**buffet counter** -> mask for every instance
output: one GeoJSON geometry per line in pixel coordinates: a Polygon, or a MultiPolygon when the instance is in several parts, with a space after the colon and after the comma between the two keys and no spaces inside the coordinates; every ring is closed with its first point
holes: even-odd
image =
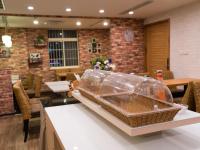
{"type": "Polygon", "coordinates": [[[45,145],[46,149],[67,150],[156,150],[160,149],[165,150],[200,150],[200,123],[176,128],[163,131],[140,136],[131,137],[126,134],[98,115],[86,107],[82,104],[75,104],[73,105],[69,105],[54,107],[50,107],[45,109],[46,126],[45,139],[45,145]]]}

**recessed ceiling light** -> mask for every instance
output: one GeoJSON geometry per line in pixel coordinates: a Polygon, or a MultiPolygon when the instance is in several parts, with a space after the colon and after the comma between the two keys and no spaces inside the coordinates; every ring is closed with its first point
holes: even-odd
{"type": "Polygon", "coordinates": [[[106,21],[104,21],[103,24],[103,26],[108,26],[110,24],[106,21]]]}
{"type": "Polygon", "coordinates": [[[101,10],[100,8],[99,13],[103,14],[105,12],[102,8],[101,10]]]}
{"type": "Polygon", "coordinates": [[[77,26],[81,26],[83,24],[79,21],[77,21],[76,24],[77,26]]]}
{"type": "Polygon", "coordinates": [[[65,11],[67,12],[71,12],[73,10],[70,8],[66,8],[65,11]]]}
{"type": "Polygon", "coordinates": [[[45,26],[47,23],[48,22],[44,22],[45,26]]]}
{"type": "Polygon", "coordinates": [[[129,15],[133,15],[134,13],[134,11],[129,11],[128,13],[129,15]]]}
{"type": "Polygon", "coordinates": [[[28,6],[27,9],[30,10],[34,10],[34,7],[32,6],[28,6]]]}
{"type": "Polygon", "coordinates": [[[33,24],[38,25],[39,23],[40,22],[36,19],[34,19],[33,24]]]}

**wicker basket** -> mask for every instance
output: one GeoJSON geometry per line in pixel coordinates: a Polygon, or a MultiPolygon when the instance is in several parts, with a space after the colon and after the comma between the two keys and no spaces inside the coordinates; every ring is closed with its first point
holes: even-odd
{"type": "Polygon", "coordinates": [[[106,110],[124,122],[132,127],[137,127],[152,124],[170,121],[172,121],[176,114],[180,109],[180,108],[173,106],[173,104],[163,101],[155,99],[151,99],[151,98],[139,95],[138,94],[136,99],[136,97],[134,97],[134,101],[129,100],[131,101],[128,102],[125,100],[128,95],[129,97],[129,93],[121,93],[109,95],[98,97],[94,94],[82,88],[79,88],[80,93],[84,96],[88,98],[90,100],[100,105],[106,110]],[[154,101],[154,104],[158,106],[159,110],[151,111],[153,110],[152,105],[152,101],[154,101]]]}
{"type": "MultiPolygon", "coordinates": [[[[176,114],[180,109],[180,108],[173,106],[173,104],[166,102],[139,95],[138,97],[137,95],[137,99],[132,102],[124,103],[123,104],[123,100],[120,102],[115,102],[120,100],[113,100],[113,96],[106,96],[100,99],[102,107],[124,122],[133,127],[137,127],[152,124],[170,121],[174,118],[176,114]],[[154,104],[158,105],[161,109],[154,111],[152,111],[152,101],[154,101],[154,104]]],[[[121,95],[121,97],[126,96],[128,95],[121,95]]]]}
{"type": "Polygon", "coordinates": [[[82,95],[89,99],[90,100],[98,104],[101,104],[101,102],[96,96],[96,95],[84,89],[79,87],[78,89],[81,94],[82,95]]]}

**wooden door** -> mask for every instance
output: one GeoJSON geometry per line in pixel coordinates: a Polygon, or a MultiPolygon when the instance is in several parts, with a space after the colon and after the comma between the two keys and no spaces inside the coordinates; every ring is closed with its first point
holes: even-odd
{"type": "Polygon", "coordinates": [[[146,58],[147,58],[146,62],[147,70],[152,76],[155,74],[156,70],[161,70],[165,71],[169,70],[169,67],[170,45],[169,41],[170,37],[170,28],[169,21],[164,21],[155,24],[149,25],[145,27],[145,31],[146,49],[146,58]]]}

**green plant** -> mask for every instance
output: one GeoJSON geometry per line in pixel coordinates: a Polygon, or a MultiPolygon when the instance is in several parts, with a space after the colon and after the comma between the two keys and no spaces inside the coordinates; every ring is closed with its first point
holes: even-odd
{"type": "Polygon", "coordinates": [[[108,58],[104,56],[98,56],[100,57],[93,58],[90,63],[91,63],[92,67],[94,68],[97,63],[99,63],[99,67],[101,67],[98,69],[104,70],[105,68],[105,63],[104,63],[107,59],[108,61],[108,58]]]}
{"type": "Polygon", "coordinates": [[[37,36],[36,40],[38,44],[44,44],[45,42],[45,37],[42,35],[38,35],[40,36],[37,36]]]}

